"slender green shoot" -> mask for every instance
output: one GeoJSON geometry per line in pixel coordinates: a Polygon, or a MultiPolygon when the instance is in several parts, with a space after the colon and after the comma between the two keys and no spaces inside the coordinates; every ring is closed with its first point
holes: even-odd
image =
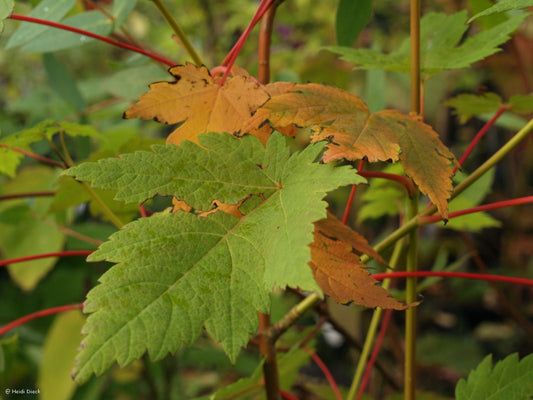
{"type": "Polygon", "coordinates": [[[198,54],[177,22],[170,13],[168,9],[165,5],[161,0],[151,0],[158,9],[165,20],[172,29],[183,46],[188,55],[192,58],[193,62],[198,66],[203,65],[202,59],[198,54]]]}

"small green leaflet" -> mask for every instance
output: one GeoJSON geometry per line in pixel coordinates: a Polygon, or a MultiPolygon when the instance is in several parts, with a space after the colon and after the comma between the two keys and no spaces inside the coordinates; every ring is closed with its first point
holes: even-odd
{"type": "Polygon", "coordinates": [[[533,110],[533,95],[518,95],[512,96],[506,105],[500,96],[490,92],[479,95],[469,94],[462,94],[446,101],[443,104],[454,108],[460,117],[460,123],[465,124],[471,117],[478,116],[485,114],[494,114],[502,107],[506,107],[506,110],[518,114],[530,114],[533,110]]]}
{"type": "Polygon", "coordinates": [[[533,0],[501,0],[494,5],[490,7],[483,11],[476,14],[468,20],[468,24],[469,23],[476,19],[481,17],[503,12],[512,10],[516,10],[526,8],[533,6],[533,0]]]}
{"type": "Polygon", "coordinates": [[[520,360],[517,353],[510,355],[503,360],[499,362],[493,367],[491,355],[487,356],[478,366],[475,370],[470,373],[467,380],[461,379],[458,383],[455,390],[456,400],[529,400],[533,395],[533,353],[520,360]]]}
{"type": "Polygon", "coordinates": [[[4,24],[3,20],[11,15],[14,5],[14,0],[0,0],[0,34],[3,32],[4,24]]]}
{"type": "Polygon", "coordinates": [[[512,112],[519,114],[528,114],[533,112],[533,93],[528,95],[515,95],[510,98],[508,103],[512,112]]]}
{"type": "MultiPolygon", "coordinates": [[[[513,17],[493,27],[466,39],[463,43],[459,44],[468,27],[466,23],[467,17],[466,10],[450,15],[439,13],[427,13],[421,20],[421,53],[423,78],[427,79],[441,71],[464,68],[499,51],[498,47],[509,39],[509,35],[517,29],[522,21],[529,14],[525,13],[513,17]]],[[[340,54],[342,59],[357,64],[355,69],[377,69],[408,73],[410,69],[410,42],[407,38],[398,49],[388,54],[384,54],[378,51],[369,49],[356,49],[338,46],[325,47],[330,51],[340,54]]]]}
{"type": "Polygon", "coordinates": [[[5,145],[0,148],[0,174],[5,174],[11,177],[15,176],[16,170],[21,160],[24,156],[22,154],[9,149],[9,147],[19,148],[25,150],[31,150],[29,146],[34,143],[44,140],[49,140],[57,133],[62,132],[70,136],[82,136],[93,137],[99,139],[104,137],[92,127],[87,125],[82,125],[65,121],[61,122],[52,120],[45,120],[34,127],[9,136],[4,139],[0,138],[0,144],[5,145]]]}
{"type": "Polygon", "coordinates": [[[338,45],[351,47],[367,23],[371,15],[372,7],[372,0],[339,0],[336,16],[336,32],[338,45]]]}
{"type": "Polygon", "coordinates": [[[117,264],[101,277],[101,283],[88,294],[84,311],[91,314],[84,329],[86,334],[74,374],[78,382],[85,382],[92,373],[101,374],[115,361],[124,366],[147,351],[155,361],[177,350],[182,343],[190,344],[198,338],[204,325],[209,334],[222,345],[233,361],[248,340],[248,335],[257,329],[257,311],[266,312],[269,307],[269,294],[274,286],[320,291],[308,266],[314,222],[326,216],[326,203],[322,201],[326,193],[340,186],[365,181],[350,167],[315,162],[324,149],[324,143],[313,144],[290,156],[285,137],[274,132],[265,149],[257,138],[248,136],[238,139],[229,134],[208,133],[199,137],[200,146],[186,141],[180,145],[154,146],[154,153],[140,152],[94,163],[86,163],[65,172],[79,180],[87,180],[99,188],[115,188],[122,199],[135,202],[143,201],[157,193],[175,196],[196,208],[205,209],[214,200],[233,204],[247,198],[241,208],[245,215],[239,219],[219,211],[202,218],[195,213],[165,212],[130,223],[114,235],[89,257],[90,261],[106,260],[117,264]]]}
{"type": "Polygon", "coordinates": [[[460,116],[460,123],[463,124],[472,118],[472,117],[487,113],[495,113],[503,105],[503,101],[499,95],[489,92],[481,95],[467,94],[462,94],[446,101],[443,104],[451,107],[455,109],[457,114],[460,116]]]}

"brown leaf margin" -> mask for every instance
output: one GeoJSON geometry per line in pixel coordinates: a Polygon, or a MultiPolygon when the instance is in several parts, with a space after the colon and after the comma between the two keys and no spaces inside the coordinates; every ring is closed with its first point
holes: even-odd
{"type": "Polygon", "coordinates": [[[335,302],[343,304],[353,302],[359,305],[370,308],[380,307],[384,309],[404,310],[416,304],[405,304],[392,297],[390,293],[378,285],[378,281],[371,277],[364,264],[360,262],[358,254],[366,254],[384,263],[383,259],[372,248],[365,238],[342,223],[332,215],[328,213],[328,217],[315,223],[314,240],[310,246],[311,250],[311,260],[309,264],[313,272],[316,281],[326,295],[330,296],[335,302]]]}

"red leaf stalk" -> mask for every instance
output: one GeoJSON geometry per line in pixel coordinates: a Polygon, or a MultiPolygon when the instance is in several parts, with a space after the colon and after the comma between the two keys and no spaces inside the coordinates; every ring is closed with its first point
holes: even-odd
{"type": "Polygon", "coordinates": [[[54,196],[56,192],[54,191],[44,191],[40,192],[34,192],[18,193],[4,194],[0,195],[0,201],[3,200],[7,200],[20,198],[33,197],[39,197],[54,196]]]}
{"type": "Polygon", "coordinates": [[[379,178],[388,179],[396,182],[402,185],[406,190],[411,199],[417,192],[415,187],[413,183],[410,179],[406,177],[401,175],[388,173],[377,171],[358,171],[358,174],[364,177],[373,178],[379,178]]]}
{"type": "MultiPolygon", "coordinates": [[[[342,224],[347,224],[348,219],[349,215],[353,202],[355,194],[357,187],[356,183],[355,185],[352,185],[351,191],[348,198],[347,203],[345,207],[344,214],[342,220],[342,224]]],[[[358,173],[363,176],[363,172],[362,170],[364,166],[364,161],[360,160],[358,167],[358,173]]]]}
{"type": "Polygon", "coordinates": [[[142,54],[169,66],[173,66],[177,64],[165,58],[152,53],[137,47],[108,38],[91,32],[66,25],[54,22],[32,17],[15,14],[13,14],[8,18],[34,23],[41,24],[87,36],[107,43],[119,47],[142,54]]]}
{"type": "MultiPolygon", "coordinates": [[[[519,198],[507,200],[479,206],[466,209],[449,213],[448,219],[465,215],[478,212],[491,210],[520,205],[523,205],[533,203],[533,196],[527,196],[519,198]]],[[[438,214],[433,216],[429,216],[419,217],[418,221],[420,225],[423,225],[437,222],[441,220],[441,218],[438,214]]]]}
{"type": "Polygon", "coordinates": [[[39,311],[33,313],[20,318],[0,328],[0,336],[17,327],[32,320],[50,315],[72,310],[79,309],[83,309],[83,304],[74,304],[72,305],[68,305],[51,308],[39,311]]]}
{"type": "Polygon", "coordinates": [[[280,390],[281,397],[287,400],[300,400],[294,396],[286,391],[280,390]]]}
{"type": "Polygon", "coordinates": [[[382,280],[388,278],[398,278],[421,277],[431,277],[454,278],[470,279],[477,280],[501,282],[529,286],[533,286],[533,279],[520,278],[487,274],[474,273],[458,272],[428,271],[418,271],[412,272],[402,271],[398,272],[381,273],[370,275],[377,280],[382,280]]]}
{"type": "Polygon", "coordinates": [[[383,318],[379,334],[375,344],[370,358],[367,364],[364,376],[361,383],[357,397],[357,400],[360,400],[368,384],[373,366],[375,364],[382,343],[392,314],[392,310],[385,310],[385,314],[383,318]]]}
{"type": "Polygon", "coordinates": [[[226,57],[223,61],[221,65],[223,66],[227,66],[227,68],[220,83],[220,86],[224,84],[231,69],[235,62],[237,57],[250,33],[256,24],[260,21],[264,14],[267,10],[274,2],[274,0],[262,0],[257,10],[250,23],[226,57]]]}
{"type": "MultiPolygon", "coordinates": [[[[490,127],[492,127],[499,117],[510,107],[506,105],[502,105],[495,114],[480,130],[476,135],[460,158],[458,162],[462,166],[467,157],[469,156],[477,144],[482,138],[486,134],[490,127]]],[[[456,166],[453,171],[454,175],[457,170],[458,170],[459,166],[456,166]]]]}
{"type": "Polygon", "coordinates": [[[75,250],[71,251],[67,251],[48,253],[40,254],[36,255],[17,258],[2,260],[0,260],[0,267],[10,264],[39,259],[53,257],[76,256],[87,256],[93,252],[92,250],[75,250]]]}
{"type": "Polygon", "coordinates": [[[303,349],[310,355],[313,360],[321,370],[332,388],[334,393],[337,400],[343,400],[341,395],[337,384],[333,376],[327,367],[317,354],[313,351],[307,347],[303,349]]]}
{"type": "Polygon", "coordinates": [[[41,162],[52,165],[57,166],[63,169],[67,168],[64,164],[52,159],[38,155],[34,153],[29,152],[19,148],[10,146],[6,144],[1,144],[0,142],[0,147],[3,147],[19,153],[35,159],[41,162]]]}

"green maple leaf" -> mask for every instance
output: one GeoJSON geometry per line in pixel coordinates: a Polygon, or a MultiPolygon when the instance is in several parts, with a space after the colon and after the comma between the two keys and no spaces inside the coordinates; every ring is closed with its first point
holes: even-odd
{"type": "MultiPolygon", "coordinates": [[[[421,70],[425,80],[439,72],[446,70],[466,68],[475,62],[483,59],[499,51],[498,47],[509,39],[509,35],[517,29],[522,21],[528,14],[524,13],[513,17],[493,27],[468,38],[460,44],[462,38],[468,28],[466,10],[450,15],[439,13],[427,13],[421,20],[421,70]]],[[[338,46],[332,46],[325,48],[331,51],[340,54],[342,59],[357,64],[356,69],[378,69],[408,73],[410,69],[410,40],[406,39],[398,49],[388,54],[383,54],[378,51],[369,49],[356,49],[338,46]]]]}
{"type": "Polygon", "coordinates": [[[462,94],[446,101],[443,104],[454,108],[456,113],[460,116],[460,123],[464,124],[473,117],[481,114],[490,113],[495,113],[503,105],[503,101],[499,95],[489,92],[481,95],[467,94],[462,94]]]}
{"type": "Polygon", "coordinates": [[[468,20],[469,23],[478,18],[495,14],[495,13],[499,13],[512,10],[521,9],[533,6],[533,0],[501,0],[492,6],[476,14],[468,20]]]}
{"type": "Polygon", "coordinates": [[[487,356],[478,366],[475,370],[470,373],[467,380],[461,379],[456,386],[455,394],[457,400],[510,400],[529,400],[533,395],[533,354],[528,355],[520,361],[516,353],[507,357],[492,367],[492,359],[491,355],[487,356]]]}
{"type": "Polygon", "coordinates": [[[193,213],[165,212],[131,223],[115,234],[89,257],[90,261],[107,260],[117,264],[101,277],[101,283],[88,294],[84,311],[90,313],[84,332],[88,335],[83,342],[75,373],[78,383],[87,380],[91,373],[101,374],[115,360],[123,366],[147,351],[155,361],[178,349],[181,343],[190,344],[200,335],[203,325],[211,336],[222,344],[229,357],[234,360],[250,334],[257,329],[257,311],[268,312],[269,294],[274,286],[289,286],[320,291],[308,266],[314,222],[326,216],[326,203],[321,200],[327,192],[343,185],[364,181],[353,169],[315,162],[325,147],[323,143],[312,144],[301,152],[290,155],[284,138],[276,132],[269,140],[265,149],[255,137],[247,136],[239,140],[228,134],[209,133],[200,137],[200,146],[186,141],[180,145],[154,146],[154,153],[138,152],[115,159],[83,164],[66,172],[80,180],[91,180],[94,187],[115,189],[127,201],[142,201],[156,193],[175,196],[200,209],[210,204],[213,199],[230,204],[248,198],[240,208],[244,214],[241,219],[219,212],[203,217],[193,213]]]}

